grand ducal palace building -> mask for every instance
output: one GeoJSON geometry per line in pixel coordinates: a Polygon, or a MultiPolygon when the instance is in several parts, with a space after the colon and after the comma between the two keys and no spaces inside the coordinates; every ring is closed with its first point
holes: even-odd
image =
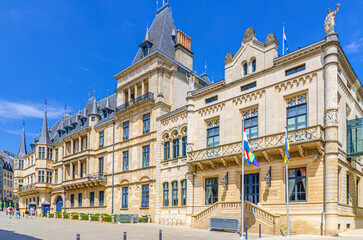
{"type": "Polygon", "coordinates": [[[257,39],[254,28],[248,28],[241,37],[242,44],[236,53],[226,53],[224,62],[225,79],[212,84],[206,74],[198,75],[193,69],[193,55],[190,37],[175,27],[170,6],[167,2],[157,12],[153,22],[140,45],[132,64],[115,75],[117,85],[114,94],[100,100],[94,96],[90,97],[85,107],[72,115],[66,113],[52,126],[48,126],[47,111],[45,107],[42,130],[38,138],[34,138],[28,152],[23,133],[18,154],[15,159],[15,193],[18,197],[21,211],[34,202],[40,212],[42,203],[50,202],[50,212],[64,212],[150,215],[152,223],[186,225],[198,228],[208,228],[210,217],[231,217],[239,219],[241,210],[242,119],[244,119],[247,136],[261,168],[245,164],[245,221],[251,231],[257,231],[260,223],[265,233],[280,234],[286,227],[286,202],[284,148],[285,127],[287,126],[290,142],[290,161],[288,167],[288,196],[290,204],[290,229],[297,233],[334,235],[347,229],[363,228],[362,154],[363,150],[363,88],[339,42],[338,34],[334,32],[334,16],[325,22],[326,37],[311,44],[281,56],[277,53],[279,43],[273,33],[269,33],[264,40],[257,39]]]}

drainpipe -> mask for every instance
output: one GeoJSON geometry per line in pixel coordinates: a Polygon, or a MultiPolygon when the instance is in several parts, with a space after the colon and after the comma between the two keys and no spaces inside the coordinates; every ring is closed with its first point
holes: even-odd
{"type": "Polygon", "coordinates": [[[112,159],[112,206],[111,215],[113,215],[114,211],[114,157],[115,141],[115,121],[113,121],[113,142],[112,159]]]}

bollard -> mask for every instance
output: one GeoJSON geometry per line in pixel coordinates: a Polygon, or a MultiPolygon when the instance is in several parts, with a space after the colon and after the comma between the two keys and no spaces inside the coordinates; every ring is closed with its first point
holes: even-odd
{"type": "Polygon", "coordinates": [[[62,219],[64,219],[64,212],[62,212],[62,219]]]}
{"type": "Polygon", "coordinates": [[[159,230],[159,240],[162,240],[162,230],[159,230]]]}
{"type": "Polygon", "coordinates": [[[125,231],[123,234],[123,240],[127,240],[127,236],[125,231]]]}
{"type": "Polygon", "coordinates": [[[89,219],[90,222],[92,220],[91,217],[93,215],[89,214],[88,213],[89,219]]]}
{"type": "Polygon", "coordinates": [[[111,222],[114,223],[115,223],[115,216],[113,214],[111,217],[111,222]]]}
{"type": "Polygon", "coordinates": [[[72,220],[73,218],[73,214],[69,214],[69,219],[72,220]]]}
{"type": "Polygon", "coordinates": [[[102,222],[102,214],[100,214],[99,217],[99,222],[102,222]]]}
{"type": "Polygon", "coordinates": [[[80,240],[80,234],[76,234],[76,240],[80,240]]]}
{"type": "Polygon", "coordinates": [[[52,217],[57,218],[57,214],[58,213],[54,212],[54,216],[52,217]]]}
{"type": "Polygon", "coordinates": [[[245,227],[246,238],[245,239],[247,240],[248,239],[247,228],[247,224],[245,227]]]}
{"type": "Polygon", "coordinates": [[[259,238],[261,238],[261,224],[259,224],[259,238]]]}
{"type": "Polygon", "coordinates": [[[48,211],[47,216],[48,219],[50,217],[50,213],[48,211]]]}
{"type": "Polygon", "coordinates": [[[147,219],[148,223],[151,223],[151,217],[149,213],[148,217],[148,221],[147,219]]]}
{"type": "Polygon", "coordinates": [[[79,213],[78,218],[79,221],[83,220],[82,219],[82,213],[79,213]]]}

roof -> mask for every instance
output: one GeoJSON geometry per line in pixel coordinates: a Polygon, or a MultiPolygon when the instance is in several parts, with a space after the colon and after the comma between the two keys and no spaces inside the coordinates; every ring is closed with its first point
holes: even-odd
{"type": "Polygon", "coordinates": [[[21,140],[17,155],[17,157],[20,157],[21,158],[26,156],[27,154],[26,144],[25,135],[25,127],[23,123],[23,127],[21,140]]]}
{"type": "MultiPolygon", "coordinates": [[[[166,4],[158,10],[154,19],[153,23],[147,31],[143,42],[147,41],[151,43],[151,49],[149,50],[149,54],[156,52],[154,51],[159,51],[165,54],[170,58],[175,59],[175,43],[172,35],[175,30],[174,20],[173,20],[169,4],[166,4]]],[[[140,47],[132,63],[135,63],[143,57],[142,49],[140,47]]]]}
{"type": "Polygon", "coordinates": [[[14,158],[10,155],[7,153],[7,151],[0,150],[0,156],[3,160],[3,168],[9,171],[13,172],[14,160],[14,158]]]}

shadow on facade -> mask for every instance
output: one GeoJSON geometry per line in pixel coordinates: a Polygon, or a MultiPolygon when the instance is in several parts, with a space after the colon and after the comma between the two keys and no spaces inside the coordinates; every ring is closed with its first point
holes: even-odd
{"type": "Polygon", "coordinates": [[[11,239],[12,240],[41,240],[40,238],[36,238],[31,236],[26,235],[13,232],[14,231],[9,231],[1,229],[0,230],[0,240],[7,240],[11,239]]]}

